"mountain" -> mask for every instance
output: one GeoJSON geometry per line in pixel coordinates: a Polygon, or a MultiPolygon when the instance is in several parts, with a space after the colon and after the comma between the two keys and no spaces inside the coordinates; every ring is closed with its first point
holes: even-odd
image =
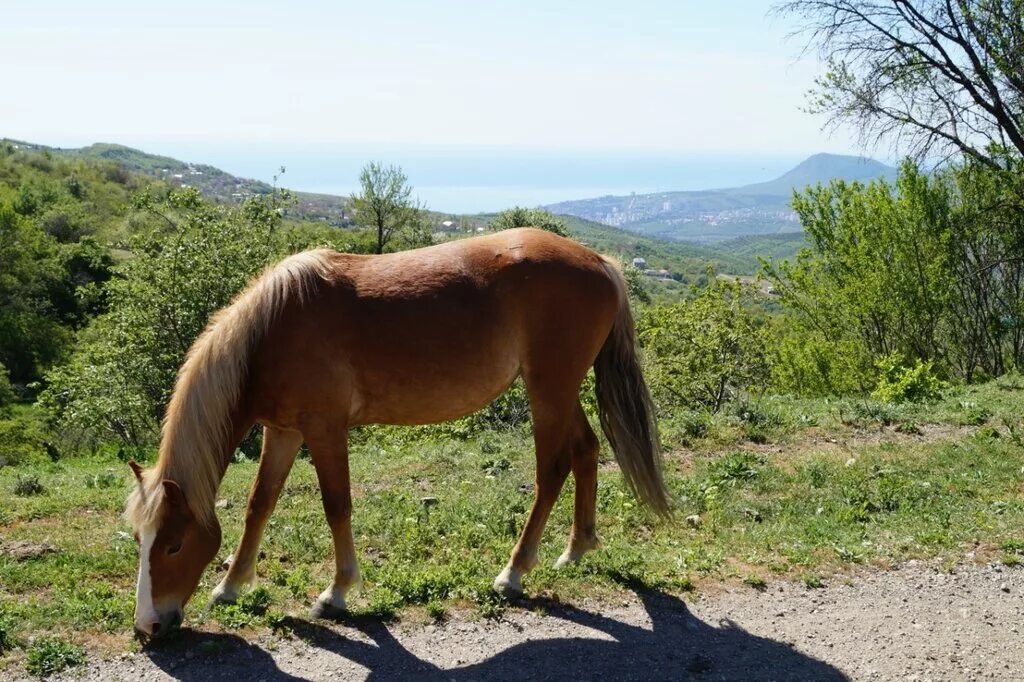
{"type": "MultiPolygon", "coordinates": [[[[57,148],[14,140],[5,139],[0,141],[12,144],[15,148],[38,151],[55,155],[109,162],[131,173],[138,173],[180,187],[194,186],[207,197],[220,203],[236,203],[250,196],[266,194],[274,191],[274,187],[262,181],[238,177],[212,166],[181,161],[173,158],[149,153],[118,144],[98,143],[80,148],[57,148]]],[[[297,204],[289,209],[289,216],[300,219],[321,221],[336,226],[347,226],[351,224],[350,200],[346,197],[304,192],[292,192],[297,204]]]]}
{"type": "Polygon", "coordinates": [[[893,180],[898,170],[879,162],[859,157],[827,154],[818,154],[808,158],[775,180],[740,187],[701,191],[678,191],[626,196],[609,196],[556,203],[545,207],[555,213],[565,214],[663,239],[705,242],[718,242],[744,236],[800,232],[801,226],[790,206],[792,191],[836,179],[863,182],[878,179],[893,180]]]}
{"type": "Polygon", "coordinates": [[[743,186],[730,191],[745,195],[764,195],[789,197],[793,191],[818,184],[825,184],[834,179],[841,179],[851,182],[855,181],[866,183],[876,179],[895,180],[897,173],[897,169],[872,159],[861,157],[820,153],[811,156],[783,175],[771,181],[743,186]]]}

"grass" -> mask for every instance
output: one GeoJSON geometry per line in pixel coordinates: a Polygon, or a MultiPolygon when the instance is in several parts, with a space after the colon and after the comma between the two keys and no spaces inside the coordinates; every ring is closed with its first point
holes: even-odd
{"type": "MultiPolygon", "coordinates": [[[[550,568],[566,542],[572,511],[571,478],[553,512],[541,551],[541,565],[525,579],[527,593],[558,599],[614,596],[631,584],[679,592],[726,580],[759,589],[780,576],[803,582],[809,589],[825,585],[827,577],[852,565],[888,565],[916,557],[958,562],[971,547],[1013,566],[1024,556],[1024,450],[1019,439],[1024,388],[993,383],[952,392],[933,405],[879,406],[863,401],[814,401],[772,397],[734,407],[722,414],[664,421],[664,436],[669,444],[689,443],[666,455],[666,476],[677,505],[676,523],[655,524],[627,492],[615,467],[603,462],[598,497],[598,528],[605,546],[564,571],[550,568]],[[682,522],[689,515],[699,515],[699,525],[682,522]]],[[[439,430],[386,428],[353,435],[354,527],[366,587],[351,602],[357,615],[439,620],[458,610],[494,618],[510,607],[489,585],[507,559],[532,501],[533,457],[529,430],[488,431],[456,439],[439,430]]],[[[55,642],[111,648],[130,648],[137,547],[119,515],[132,478],[129,469],[113,454],[40,461],[0,469],[0,537],[57,546],[57,552],[20,560],[0,553],[0,645],[8,662],[22,659],[34,669],[76,660],[55,642]],[[43,494],[10,495],[24,477],[35,477],[43,494]]],[[[220,574],[209,568],[186,615],[189,626],[265,634],[279,629],[289,616],[305,617],[310,603],[331,579],[331,541],[321,508],[315,474],[307,458],[299,458],[267,529],[257,586],[236,605],[200,612],[220,574]]],[[[236,547],[256,462],[231,465],[219,496],[231,503],[220,512],[225,537],[221,559],[236,547]]]]}
{"type": "Polygon", "coordinates": [[[83,648],[54,637],[47,637],[39,640],[30,647],[27,654],[26,669],[30,674],[41,677],[47,677],[69,668],[81,665],[85,660],[85,652],[83,648]]]}

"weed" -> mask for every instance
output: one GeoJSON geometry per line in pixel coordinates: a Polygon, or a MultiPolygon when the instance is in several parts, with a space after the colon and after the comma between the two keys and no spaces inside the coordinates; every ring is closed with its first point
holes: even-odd
{"type": "Polygon", "coordinates": [[[744,452],[740,452],[729,455],[718,460],[709,467],[708,477],[714,486],[735,486],[752,481],[758,477],[760,472],[759,467],[764,464],[764,459],[756,454],[744,452]]]}
{"type": "Polygon", "coordinates": [[[92,475],[86,479],[86,486],[90,488],[109,488],[118,487],[121,483],[121,478],[115,474],[113,470],[109,469],[102,473],[92,475]]]}
{"type": "Polygon", "coordinates": [[[909,420],[903,420],[896,426],[895,431],[908,435],[921,435],[922,431],[921,427],[913,421],[909,420]]]}
{"type": "Polygon", "coordinates": [[[444,620],[447,615],[447,611],[442,601],[431,600],[427,603],[426,608],[427,614],[433,621],[438,622],[444,620]]]}
{"type": "Polygon", "coordinates": [[[1021,565],[1024,561],[1019,554],[1004,553],[1001,558],[1001,563],[1008,567],[1015,567],[1021,565]]]}
{"type": "Polygon", "coordinates": [[[14,485],[14,494],[23,497],[28,497],[41,495],[45,493],[45,488],[41,482],[38,475],[32,474],[19,474],[14,485]]]}
{"type": "Polygon", "coordinates": [[[802,578],[802,583],[809,589],[822,589],[825,585],[824,580],[819,576],[815,574],[805,574],[802,578]]]}
{"type": "Polygon", "coordinates": [[[28,650],[26,662],[26,669],[30,674],[40,677],[48,677],[69,668],[83,664],[85,660],[85,652],[83,648],[54,637],[45,637],[37,640],[28,650]]]}
{"type": "Polygon", "coordinates": [[[15,635],[14,620],[0,607],[0,655],[14,648],[17,644],[15,635]]]}
{"type": "Polygon", "coordinates": [[[742,580],[744,584],[754,589],[761,591],[765,590],[767,587],[767,583],[764,578],[756,575],[747,575],[742,580]]]}
{"type": "Polygon", "coordinates": [[[236,628],[250,627],[258,623],[267,612],[272,600],[269,590],[262,586],[258,586],[242,595],[235,604],[226,604],[215,607],[214,614],[218,622],[224,627],[238,629],[236,628]]]}

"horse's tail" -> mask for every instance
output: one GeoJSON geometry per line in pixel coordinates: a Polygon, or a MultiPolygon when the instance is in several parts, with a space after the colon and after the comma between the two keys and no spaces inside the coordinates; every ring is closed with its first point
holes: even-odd
{"type": "Polygon", "coordinates": [[[633,316],[630,309],[624,277],[613,262],[605,259],[605,268],[615,284],[619,295],[618,309],[613,327],[595,361],[596,392],[602,429],[610,443],[628,486],[638,498],[659,516],[667,517],[671,515],[669,495],[661,473],[661,455],[653,402],[643,376],[637,355],[633,316]]]}

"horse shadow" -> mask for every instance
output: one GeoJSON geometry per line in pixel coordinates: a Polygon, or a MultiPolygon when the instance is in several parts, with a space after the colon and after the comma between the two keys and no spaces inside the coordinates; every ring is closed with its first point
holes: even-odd
{"type": "MultiPolygon", "coordinates": [[[[556,618],[600,632],[611,639],[591,639],[578,636],[523,641],[477,663],[445,670],[407,650],[380,619],[348,618],[343,623],[363,633],[369,642],[352,639],[324,624],[286,617],[281,625],[309,646],[327,651],[367,668],[372,679],[475,680],[571,679],[576,680],[620,679],[667,680],[697,679],[736,680],[846,680],[844,673],[824,662],[796,651],[790,645],[748,633],[730,620],[715,627],[693,616],[682,600],[660,591],[636,590],[651,620],[651,628],[635,626],[591,611],[542,599],[524,600],[522,607],[543,611],[547,618],[556,618]]],[[[169,676],[185,681],[236,676],[240,679],[303,680],[280,669],[269,652],[234,635],[194,633],[183,634],[181,638],[221,650],[214,668],[180,661],[182,655],[156,648],[146,651],[152,661],[169,676]]]]}

